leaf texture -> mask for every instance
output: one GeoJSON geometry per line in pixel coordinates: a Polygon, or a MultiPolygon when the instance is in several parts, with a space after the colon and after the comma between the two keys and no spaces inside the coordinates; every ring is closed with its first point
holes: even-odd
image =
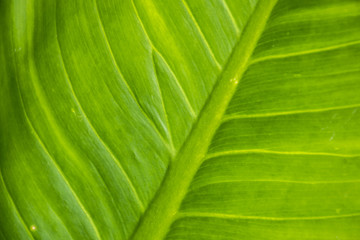
{"type": "Polygon", "coordinates": [[[297,239],[360,239],[360,25],[360,2],[356,0],[321,0],[315,1],[293,0],[187,0],[165,1],[131,0],[78,1],[50,0],[6,0],[0,2],[0,71],[2,78],[0,82],[0,239],[297,239]]]}

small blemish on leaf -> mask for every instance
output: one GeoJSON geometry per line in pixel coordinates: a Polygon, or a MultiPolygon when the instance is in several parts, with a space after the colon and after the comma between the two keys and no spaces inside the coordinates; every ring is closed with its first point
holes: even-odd
{"type": "Polygon", "coordinates": [[[31,225],[30,228],[30,230],[34,232],[34,231],[38,230],[37,229],[35,225],[31,225]]]}
{"type": "Polygon", "coordinates": [[[335,136],[335,131],[330,138],[329,141],[332,141],[333,140],[335,136]]]}
{"type": "Polygon", "coordinates": [[[239,79],[233,78],[229,81],[235,84],[238,84],[239,81],[237,80],[239,79]]]}

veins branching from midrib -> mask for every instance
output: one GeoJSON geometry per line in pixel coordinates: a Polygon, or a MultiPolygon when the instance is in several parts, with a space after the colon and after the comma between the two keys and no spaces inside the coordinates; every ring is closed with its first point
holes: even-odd
{"type": "Polygon", "coordinates": [[[132,239],[137,240],[154,240],[163,239],[166,235],[171,225],[192,180],[197,170],[200,166],[205,156],[212,138],[216,130],[220,124],[226,109],[244,73],[248,67],[250,58],[264,29],[271,12],[277,1],[278,0],[260,0],[257,4],[254,11],[250,17],[243,33],[237,43],[215,86],[190,133],[174,160],[170,163],[162,184],[157,193],[134,232],[132,239]]]}

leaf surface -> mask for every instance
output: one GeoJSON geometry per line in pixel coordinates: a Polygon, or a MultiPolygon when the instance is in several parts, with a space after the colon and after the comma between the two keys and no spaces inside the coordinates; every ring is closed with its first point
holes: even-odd
{"type": "Polygon", "coordinates": [[[358,239],[360,235],[360,23],[360,2],[356,0],[323,0],[315,1],[293,0],[214,0],[206,1],[184,0],[170,1],[126,0],[83,1],[7,0],[0,2],[0,70],[2,78],[0,84],[0,141],[0,238],[5,239],[316,239],[358,239]]]}

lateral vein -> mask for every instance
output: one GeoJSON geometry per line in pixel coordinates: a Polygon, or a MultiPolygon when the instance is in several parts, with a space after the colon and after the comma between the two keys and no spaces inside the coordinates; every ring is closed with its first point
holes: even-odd
{"type": "Polygon", "coordinates": [[[101,240],[101,238],[98,230],[91,216],[86,209],[77,195],[75,191],[74,191],[66,177],[60,167],[55,160],[50,154],[40,138],[27,115],[20,90],[19,82],[18,84],[17,82],[17,87],[18,89],[22,107],[25,118],[28,125],[30,129],[33,133],[36,139],[55,167],[67,186],[77,202],[89,221],[90,224],[95,232],[96,235],[99,240],[101,240]]]}
{"type": "MultiPolygon", "coordinates": [[[[125,85],[137,106],[138,106],[140,110],[149,122],[159,136],[159,137],[164,143],[171,151],[171,147],[168,146],[167,140],[166,142],[163,137],[155,123],[145,111],[143,107],[141,105],[138,99],[129,85],[120,69],[119,65],[116,60],[111,47],[101,19],[99,11],[97,5],[97,0],[94,0],[95,10],[98,16],[99,23],[101,32],[103,36],[110,54],[111,58],[112,61],[125,85]]],[[[108,89],[115,101],[116,101],[110,89],[111,89],[107,84],[106,85],[108,89]]]]}
{"type": "Polygon", "coordinates": [[[177,220],[181,218],[190,217],[200,217],[215,218],[230,219],[251,220],[255,220],[276,221],[294,221],[315,220],[324,220],[329,219],[342,218],[359,217],[360,213],[344,214],[334,215],[324,216],[320,216],[298,217],[277,217],[255,216],[247,216],[235,214],[212,213],[195,212],[189,212],[185,213],[181,213],[177,215],[177,220]]]}
{"type": "Polygon", "coordinates": [[[163,60],[165,64],[166,65],[173,76],[179,89],[181,92],[188,107],[191,114],[195,117],[196,115],[191,104],[190,103],[189,99],[182,86],[180,83],[180,82],[173,70],[170,66],[168,62],[163,55],[157,48],[154,44],[149,35],[140,17],[136,6],[134,2],[134,0],[131,0],[132,4],[137,20],[138,20],[141,27],[148,40],[148,41],[154,52],[156,52],[163,60]]]}
{"type": "Polygon", "coordinates": [[[158,54],[159,54],[160,58],[164,61],[164,63],[168,69],[175,80],[175,82],[179,89],[183,97],[187,107],[189,111],[189,112],[193,118],[196,118],[196,114],[186,94],[177,77],[170,66],[169,65],[167,61],[161,53],[156,49],[153,50],[158,54]]]}
{"type": "Polygon", "coordinates": [[[162,109],[163,109],[165,117],[166,125],[167,129],[167,133],[170,143],[171,148],[173,153],[175,152],[175,148],[173,142],[173,136],[171,132],[171,128],[170,127],[168,114],[166,109],[162,92],[160,88],[160,85],[157,72],[156,69],[154,58],[154,51],[153,49],[151,53],[152,57],[152,63],[154,70],[154,74],[156,79],[156,83],[161,100],[162,109]]]}
{"type": "Polygon", "coordinates": [[[191,10],[186,1],[187,0],[182,0],[183,4],[184,4],[185,8],[190,16],[199,33],[205,44],[209,52],[209,53],[214,61],[219,70],[223,69],[222,68],[221,64],[218,61],[215,56],[213,51],[210,46],[198,23],[191,10]]]}
{"type": "Polygon", "coordinates": [[[14,208],[15,212],[19,219],[22,225],[24,226],[25,230],[31,239],[34,240],[34,238],[30,232],[25,222],[18,209],[18,208],[15,203],[7,187],[0,167],[0,177],[3,184],[6,192],[9,197],[10,201],[14,208]]]}
{"type": "Polygon", "coordinates": [[[301,114],[309,113],[324,112],[336,110],[342,110],[347,109],[356,108],[360,107],[360,104],[351,104],[353,105],[348,105],[331,107],[315,109],[310,109],[298,110],[288,111],[268,113],[246,114],[247,115],[236,114],[224,116],[223,121],[224,122],[237,119],[258,118],[262,118],[278,116],[290,115],[301,114]]]}
{"type": "Polygon", "coordinates": [[[96,130],[95,129],[90,120],[87,116],[81,104],[76,95],[71,82],[65,66],[60,46],[59,46],[61,62],[64,69],[65,77],[73,96],[75,101],[77,104],[88,125],[92,131],[110,155],[112,159],[118,167],[124,176],[130,187],[134,195],[134,196],[142,211],[144,211],[144,207],[136,190],[133,184],[128,175],[122,166],[120,162],[115,156],[111,149],[109,147],[100,136],[96,130]]]}
{"type": "Polygon", "coordinates": [[[310,152],[294,151],[290,152],[286,151],[278,151],[263,149],[242,149],[244,150],[238,149],[240,150],[233,150],[218,152],[211,153],[206,156],[204,160],[212,159],[213,158],[222,156],[235,155],[254,153],[269,154],[290,155],[304,155],[325,156],[342,157],[351,158],[356,157],[360,157],[360,155],[354,155],[337,153],[319,152],[310,152]]]}
{"type": "Polygon", "coordinates": [[[289,184],[293,184],[312,185],[318,185],[325,184],[323,185],[332,184],[345,184],[360,183],[360,179],[350,180],[345,180],[341,181],[335,180],[331,181],[314,181],[296,180],[276,179],[230,179],[228,180],[212,181],[205,184],[201,184],[193,188],[191,188],[192,193],[193,192],[201,188],[217,185],[225,184],[238,183],[238,184],[243,183],[270,183],[289,184]]]}
{"type": "Polygon", "coordinates": [[[306,50],[302,51],[289,53],[285,54],[272,55],[263,57],[256,58],[250,62],[250,65],[265,61],[272,60],[287,58],[292,57],[304,55],[308,55],[313,53],[317,53],[329,51],[343,48],[360,44],[360,40],[356,40],[358,41],[355,41],[344,43],[326,47],[315,49],[306,50]]]}
{"type": "Polygon", "coordinates": [[[237,37],[238,35],[239,37],[240,31],[238,24],[237,24],[233,15],[230,9],[229,8],[227,3],[226,0],[223,0],[221,1],[228,14],[235,29],[237,37]]]}

